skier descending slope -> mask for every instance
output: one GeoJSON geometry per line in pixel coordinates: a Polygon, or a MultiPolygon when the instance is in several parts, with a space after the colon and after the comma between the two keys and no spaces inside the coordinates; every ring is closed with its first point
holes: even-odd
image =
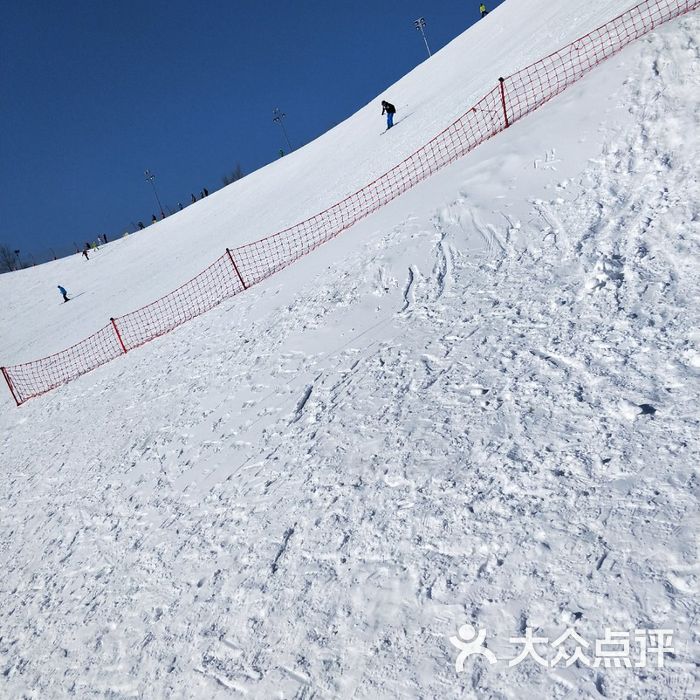
{"type": "Polygon", "coordinates": [[[62,296],[64,300],[64,303],[70,300],[68,296],[67,297],[67,292],[65,288],[64,288],[60,285],[57,286],[57,287],[62,296]]]}
{"type": "Polygon", "coordinates": [[[382,116],[386,113],[387,117],[387,130],[393,127],[393,118],[396,111],[395,107],[390,103],[383,100],[381,104],[382,104],[382,116]]]}

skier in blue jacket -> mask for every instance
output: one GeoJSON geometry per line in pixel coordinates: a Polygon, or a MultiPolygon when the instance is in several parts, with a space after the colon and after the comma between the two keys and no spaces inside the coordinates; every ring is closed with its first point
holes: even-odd
{"type": "Polygon", "coordinates": [[[58,289],[62,296],[63,296],[64,302],[65,302],[69,301],[69,297],[67,296],[67,292],[65,288],[64,288],[60,285],[58,285],[58,289]]]}

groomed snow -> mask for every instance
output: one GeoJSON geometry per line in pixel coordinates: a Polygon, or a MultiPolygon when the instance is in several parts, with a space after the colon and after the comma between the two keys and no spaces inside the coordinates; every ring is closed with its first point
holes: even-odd
{"type": "MultiPolygon", "coordinates": [[[[283,272],[157,341],[20,408],[4,396],[0,414],[2,433],[0,696],[9,697],[256,697],[459,698],[690,697],[697,679],[697,508],[699,331],[697,251],[700,235],[698,13],[665,26],[627,49],[548,105],[283,272]],[[508,641],[530,629],[553,640],[570,627],[590,642],[613,630],[672,628],[674,649],[662,668],[542,668],[530,660],[511,668],[471,657],[457,674],[451,637],[466,623],[488,632],[488,648],[503,660],[515,656],[508,641]]],[[[171,288],[217,256],[208,250],[274,230],[336,199],[352,182],[343,165],[351,158],[359,184],[429,137],[483,86],[462,90],[463,66],[490,49],[499,69],[517,68],[622,10],[619,3],[506,3],[488,17],[495,39],[488,44],[485,20],[386,93],[443,95],[444,109],[429,99],[381,142],[367,135],[380,126],[374,103],[309,147],[139,235],[107,246],[88,263],[76,258],[0,277],[2,359],[21,361],[57,348],[171,288]],[[54,286],[58,283],[84,295],[63,307],[54,286]],[[353,135],[331,162],[325,155],[353,135]],[[494,35],[497,26],[525,31],[494,35]],[[339,180],[320,185],[331,170],[339,180]]]]}

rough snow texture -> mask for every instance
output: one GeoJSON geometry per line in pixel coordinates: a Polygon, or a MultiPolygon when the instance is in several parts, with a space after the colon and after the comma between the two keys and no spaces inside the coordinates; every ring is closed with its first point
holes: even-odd
{"type": "Polygon", "coordinates": [[[260,697],[455,698],[690,697],[697,679],[697,506],[699,333],[697,251],[700,233],[698,19],[695,13],[634,44],[546,107],[296,265],[163,339],[20,409],[2,409],[2,565],[0,694],[7,697],[260,697]],[[450,639],[465,622],[488,631],[489,648],[508,657],[508,640],[528,627],[552,639],[571,626],[591,642],[612,629],[672,628],[676,652],[663,669],[542,669],[529,661],[511,669],[470,659],[458,675],[450,639]]]}

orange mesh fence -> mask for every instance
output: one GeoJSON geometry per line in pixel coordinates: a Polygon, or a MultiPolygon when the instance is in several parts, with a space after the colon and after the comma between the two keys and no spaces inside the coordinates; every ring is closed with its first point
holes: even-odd
{"type": "Polygon", "coordinates": [[[425,145],[378,179],[323,212],[278,233],[235,249],[234,256],[249,287],[281,269],[388,203],[437,171],[465,154],[505,127],[499,89],[495,88],[474,107],[425,145]]]}
{"type": "Polygon", "coordinates": [[[131,350],[169,331],[191,319],[209,310],[226,299],[244,290],[229,254],[225,253],[201,273],[172,292],[144,307],[114,319],[115,324],[126,351],[131,350]]]}
{"type": "Polygon", "coordinates": [[[91,336],[68,348],[45,358],[3,369],[3,374],[18,405],[31,398],[37,396],[88,372],[112,360],[123,353],[110,323],[91,336]]]}
{"type": "Polygon", "coordinates": [[[275,273],[364,218],[557,95],[600,63],[657,26],[699,7],[700,0],[646,0],[597,29],[535,63],[503,79],[472,108],[430,141],[376,180],[320,213],[280,232],[225,253],[204,271],[169,294],[142,308],[115,319],[97,333],[69,348],[43,359],[1,369],[17,405],[75,378],[167,332],[275,273]]]}
{"type": "Polygon", "coordinates": [[[530,113],[574,83],[594,67],[640,37],[662,24],[700,6],[699,0],[646,0],[565,47],[508,77],[505,82],[505,88],[508,116],[511,123],[530,113]]]}

